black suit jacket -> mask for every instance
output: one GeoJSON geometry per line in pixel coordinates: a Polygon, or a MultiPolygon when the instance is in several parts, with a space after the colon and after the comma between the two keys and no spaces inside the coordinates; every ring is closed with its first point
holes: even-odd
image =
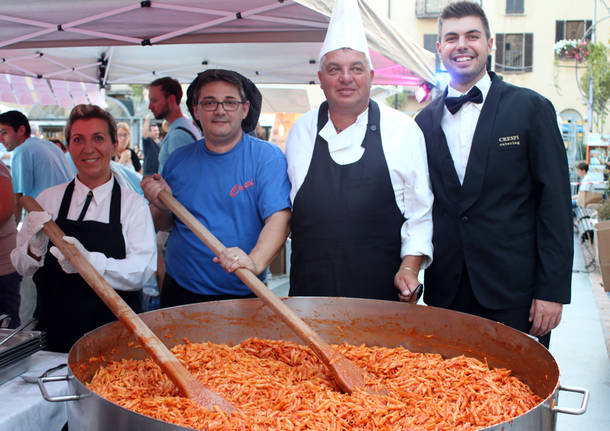
{"type": "Polygon", "coordinates": [[[415,119],[425,135],[431,183],[435,199],[433,207],[433,262],[425,273],[425,303],[436,306],[448,306],[455,296],[462,271],[466,266],[474,294],[483,306],[493,309],[507,309],[530,305],[533,298],[569,304],[573,253],[573,244],[569,179],[566,152],[558,128],[555,110],[549,101],[534,91],[507,84],[491,72],[492,83],[477,123],[463,183],[460,184],[441,124],[446,93],[424,109],[415,119]]]}

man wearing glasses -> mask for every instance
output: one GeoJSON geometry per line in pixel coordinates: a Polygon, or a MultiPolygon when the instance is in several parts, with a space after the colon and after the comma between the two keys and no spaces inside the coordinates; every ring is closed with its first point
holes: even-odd
{"type": "Polygon", "coordinates": [[[176,150],[168,159],[160,175],[156,174],[143,180],[142,185],[146,197],[151,203],[151,210],[157,229],[171,231],[166,250],[166,272],[160,299],[161,308],[197,302],[248,297],[253,294],[232,272],[241,267],[249,269],[264,281],[265,270],[286,240],[290,217],[290,184],[287,177],[285,156],[277,146],[248,135],[256,126],[260,111],[262,98],[256,86],[248,79],[235,72],[221,69],[210,69],[198,75],[187,90],[187,107],[203,132],[204,139],[176,150]],[[158,197],[160,190],[171,191],[175,197],[228,248],[217,258],[179,219],[175,218],[158,197]]]}

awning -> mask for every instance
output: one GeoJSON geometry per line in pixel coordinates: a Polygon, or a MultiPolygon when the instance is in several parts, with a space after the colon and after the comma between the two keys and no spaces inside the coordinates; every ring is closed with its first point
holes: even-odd
{"type": "MultiPolygon", "coordinates": [[[[183,82],[190,82],[197,73],[207,68],[228,68],[238,71],[258,83],[317,83],[318,55],[332,8],[333,0],[179,0],[151,1],[117,0],[92,1],[72,0],[3,0],[0,15],[0,73],[30,77],[35,80],[75,81],[92,84],[147,83],[161,76],[171,76],[183,82]]],[[[377,15],[370,6],[370,0],[358,0],[376,72],[376,84],[416,85],[423,81],[433,81],[434,56],[399,32],[390,21],[377,15]]],[[[44,85],[38,84],[39,91],[44,92],[44,85]]]]}

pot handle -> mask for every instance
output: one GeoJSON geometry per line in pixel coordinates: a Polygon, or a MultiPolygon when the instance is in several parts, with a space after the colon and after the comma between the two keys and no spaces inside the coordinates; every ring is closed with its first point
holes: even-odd
{"type": "Polygon", "coordinates": [[[587,407],[589,398],[589,390],[584,388],[573,387],[563,386],[559,385],[558,391],[562,391],[579,393],[583,394],[583,398],[582,403],[580,408],[564,408],[556,406],[551,408],[553,412],[563,413],[573,415],[580,415],[586,412],[587,407]]]}
{"type": "Polygon", "coordinates": [[[40,377],[37,382],[42,395],[45,400],[51,402],[59,402],[74,401],[79,400],[88,396],[87,394],[79,395],[51,396],[46,389],[45,384],[47,382],[68,381],[73,379],[74,377],[70,375],[66,375],[64,376],[54,376],[40,377]]]}

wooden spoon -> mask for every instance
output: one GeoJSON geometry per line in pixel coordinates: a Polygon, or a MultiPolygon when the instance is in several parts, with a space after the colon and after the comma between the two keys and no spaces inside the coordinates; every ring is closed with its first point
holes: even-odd
{"type": "MultiPolygon", "coordinates": [[[[155,361],[179,389],[182,394],[196,403],[213,411],[215,406],[228,413],[235,411],[235,407],[228,401],[216,393],[204,387],[177,359],[153,332],[105,280],[75,246],[63,240],[64,233],[54,221],[50,220],[44,224],[43,231],[70,262],[88,284],[123,324],[133,333],[155,361]]],[[[32,197],[23,196],[20,201],[22,206],[28,211],[45,211],[32,197]]]]}
{"type": "MultiPolygon", "coordinates": [[[[377,390],[370,387],[365,386],[365,379],[366,371],[340,354],[323,340],[314,330],[301,319],[287,306],[254,274],[246,268],[239,268],[234,273],[296,333],[314,352],[329,369],[338,387],[344,392],[351,393],[357,389],[363,389],[372,394],[388,395],[387,391],[384,387],[377,390]]],[[[208,247],[218,256],[227,248],[210,232],[179,202],[168,191],[161,191],[158,198],[208,247]]]]}

